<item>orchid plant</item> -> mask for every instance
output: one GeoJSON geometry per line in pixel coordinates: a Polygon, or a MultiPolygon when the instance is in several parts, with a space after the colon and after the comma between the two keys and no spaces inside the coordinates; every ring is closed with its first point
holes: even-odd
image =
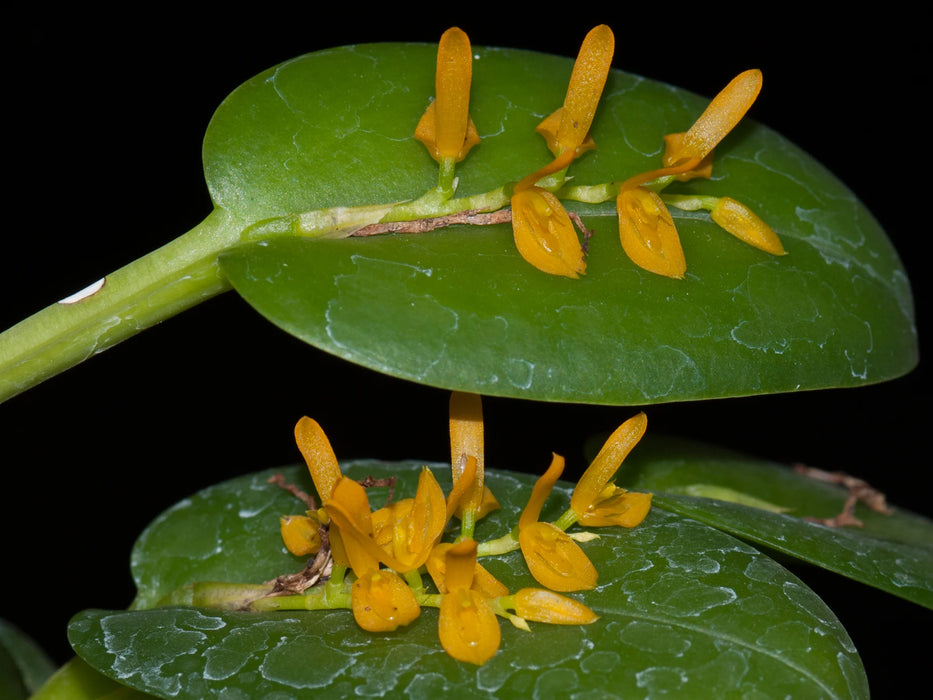
{"type": "Polygon", "coordinates": [[[615,35],[601,24],[584,36],[576,60],[474,46],[460,27],[445,31],[436,46],[386,44],[336,49],[285,62],[239,88],[219,109],[205,141],[205,169],[216,209],[199,227],[0,334],[0,400],[10,398],[106,347],[231,287],[272,322],[315,346],[390,375],[448,389],[449,464],[340,462],[318,420],[302,416],[293,432],[305,464],[238,477],[200,492],[153,521],[133,550],[137,598],[128,611],[83,611],[68,628],[77,657],[37,689],[35,698],[289,696],[308,691],[516,696],[594,692],[623,697],[636,691],[722,697],[737,693],[867,697],[868,684],[857,653],[834,613],[765,551],[800,558],[933,609],[933,522],[889,506],[881,495],[853,477],[806,468],[796,472],[746,458],[646,440],[648,411],[631,412],[595,453],[574,487],[563,481],[564,455],[530,475],[487,468],[482,395],[629,405],[878,381],[904,374],[917,362],[910,295],[891,281],[904,273],[881,229],[863,229],[866,245],[840,265],[839,231],[853,225],[849,212],[828,212],[817,227],[798,215],[803,191],[842,187],[778,136],[745,120],[763,85],[762,71],[746,69],[708,101],[614,71],[615,35]],[[369,80],[406,78],[406,89],[357,99],[342,89],[365,63],[369,80]],[[780,295],[806,296],[811,321],[787,318],[780,295]],[[639,105],[647,109],[671,130],[628,125],[639,105]],[[376,151],[391,169],[368,179],[365,158],[376,151]],[[683,313],[688,301],[709,319],[701,328],[683,313]],[[803,345],[782,358],[781,332],[803,345]],[[483,259],[482,279],[459,261],[483,259]]]}

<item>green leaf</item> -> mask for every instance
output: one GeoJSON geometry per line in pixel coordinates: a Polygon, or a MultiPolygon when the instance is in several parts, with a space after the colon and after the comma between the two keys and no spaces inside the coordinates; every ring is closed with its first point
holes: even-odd
{"type": "MultiPolygon", "coordinates": [[[[338,696],[386,694],[413,697],[509,697],[550,696],[624,697],[671,694],[682,697],[773,696],[868,697],[868,688],[861,662],[843,628],[817,596],[777,563],[729,535],[655,507],[644,524],[632,529],[601,528],[600,538],[582,545],[601,573],[599,589],[576,595],[601,615],[593,625],[560,627],[533,623],[529,634],[502,622],[502,645],[496,656],[481,668],[457,662],[443,653],[437,638],[437,611],[426,608],[415,622],[393,634],[367,634],[357,628],[349,611],[248,613],[177,607],[116,611],[88,610],[75,617],[68,631],[73,647],[86,662],[117,681],[161,697],[287,697],[301,693],[328,692],[338,696]]],[[[300,502],[268,481],[272,470],[230,480],[205,490],[171,508],[153,522],[133,549],[132,567],[140,592],[137,606],[147,608],[179,586],[198,579],[257,583],[301,568],[302,562],[283,551],[278,532],[279,515],[303,511],[300,502]]],[[[515,522],[534,481],[532,476],[487,470],[487,481],[504,508],[480,521],[476,535],[481,541],[505,534],[515,522]]],[[[413,494],[419,463],[354,462],[343,467],[353,477],[398,475],[397,497],[413,494]]],[[[518,551],[482,562],[512,590],[534,584],[518,551]]],[[[560,482],[541,517],[555,519],[569,504],[570,485],[560,482]]],[[[305,467],[281,469],[286,479],[305,489],[312,489],[305,467]]],[[[449,467],[431,464],[444,488],[449,488],[449,467]]],[[[373,507],[384,503],[386,489],[370,490],[373,507]]]]}
{"type": "Polygon", "coordinates": [[[784,554],[789,555],[933,609],[933,520],[894,507],[888,516],[858,503],[855,514],[865,527],[831,527],[802,520],[806,517],[825,519],[838,515],[848,494],[845,489],[808,478],[784,466],[697,443],[656,437],[646,439],[626,462],[621,480],[631,489],[655,491],[654,504],[784,554]],[[689,487],[697,484],[724,488],[789,509],[785,514],[734,502],[735,498],[705,498],[689,495],[689,487]]]}
{"type": "Polygon", "coordinates": [[[54,671],[54,665],[45,653],[36,642],[10,623],[0,619],[0,697],[10,700],[29,697],[54,671]]]}
{"type": "MultiPolygon", "coordinates": [[[[578,281],[552,277],[531,268],[515,251],[509,226],[453,227],[428,233],[339,240],[272,239],[246,246],[222,259],[222,268],[237,291],[267,319],[314,346],[375,370],[425,384],[492,395],[593,403],[634,404],[865,384],[901,375],[914,366],[917,354],[911,295],[902,264],[878,224],[843,184],[790,142],[763,126],[748,120],[718,147],[713,180],[677,185],[681,190],[740,199],[778,231],[789,254],[775,258],[733,239],[702,215],[674,211],[689,266],[686,280],[671,280],[637,269],[621,251],[613,204],[569,204],[593,230],[586,276],[578,281]]],[[[212,120],[204,144],[205,171],[215,205],[240,221],[257,222],[328,207],[372,205],[416,198],[436,184],[436,164],[410,135],[434,91],[434,46],[382,44],[333,49],[296,58],[257,76],[229,95],[212,120]]],[[[551,156],[533,127],[562,103],[572,60],[543,54],[476,47],[471,113],[483,140],[458,167],[459,196],[479,194],[518,179],[548,162],[551,156]]],[[[592,130],[597,147],[570,166],[574,184],[595,186],[659,166],[663,134],[687,129],[707,100],[670,86],[613,70],[592,130]]]]}
{"type": "Polygon", "coordinates": [[[154,696],[130,688],[117,682],[93,668],[78,657],[74,657],[56,671],[34,695],[30,696],[30,700],[141,700],[154,696]]]}

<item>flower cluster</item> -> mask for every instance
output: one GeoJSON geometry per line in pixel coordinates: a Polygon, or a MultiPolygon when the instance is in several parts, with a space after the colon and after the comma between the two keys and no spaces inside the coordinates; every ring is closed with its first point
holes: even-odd
{"type": "MultiPolygon", "coordinates": [[[[735,77],[713,100],[687,132],[664,136],[665,148],[662,166],[598,188],[616,199],[619,233],[623,250],[636,265],[651,272],[673,278],[682,278],[686,270],[685,256],[668,204],[686,210],[708,210],[713,222],[746,243],[776,256],[785,254],[777,234],[745,205],[729,197],[661,195],[661,191],[671,182],[712,177],[712,151],[738,123],[756,99],[763,79],[760,70],[748,70],[735,77]]],[[[546,273],[574,278],[586,272],[586,240],[590,233],[577,221],[585,236],[581,244],[573,218],[560,200],[574,198],[573,188],[566,188],[568,167],[579,157],[597,146],[589,134],[609,73],[614,51],[614,36],[609,26],[599,25],[587,34],[574,65],[564,103],[537,126],[553,156],[553,161],[513,184],[510,200],[512,225],[516,248],[526,261],[546,273]]],[[[469,40],[462,30],[452,27],[440,40],[437,64],[436,95],[418,125],[414,136],[424,143],[440,167],[438,194],[450,198],[456,185],[454,166],[481,140],[469,114],[471,55],[469,40]]]]}
{"type": "Polygon", "coordinates": [[[323,506],[281,519],[281,536],[288,550],[298,556],[326,554],[332,558],[329,580],[300,595],[272,595],[255,609],[293,609],[350,608],[359,627],[374,633],[393,631],[414,621],[425,606],[438,608],[438,634],[444,650],[457,660],[482,665],[497,652],[501,639],[498,617],[506,618],[517,627],[529,631],[528,621],[555,624],[590,624],[598,617],[586,604],[563,594],[595,588],[598,572],[579,544],[595,537],[587,532],[567,533],[571,525],[632,527],[640,523],[650,510],[651,494],[629,492],[611,483],[619,466],[646,431],[646,418],[642,412],[621,425],[612,435],[574,488],[569,508],[555,523],[538,521],[542,507],[563,470],[564,459],[555,454],[548,470],[537,481],[515,529],[500,538],[480,543],[474,537],[476,521],[500,506],[485,483],[482,403],[478,395],[454,392],[449,403],[452,487],[446,497],[431,470],[422,468],[414,497],[398,500],[372,511],[364,485],[343,475],[328,439],[318,422],[306,417],[299,420],[294,433],[323,506]],[[543,588],[524,588],[513,593],[478,562],[481,557],[505,553],[520,549],[530,572],[543,588]],[[459,528],[452,528],[453,541],[442,541],[452,519],[459,518],[459,528]],[[421,575],[427,572],[436,592],[429,592],[421,575]]]}

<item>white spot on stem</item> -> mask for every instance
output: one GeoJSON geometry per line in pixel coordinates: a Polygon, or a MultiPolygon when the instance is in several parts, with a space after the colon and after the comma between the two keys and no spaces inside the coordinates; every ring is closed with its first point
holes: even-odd
{"type": "Polygon", "coordinates": [[[92,296],[98,292],[104,287],[107,278],[102,278],[83,289],[59,301],[58,303],[68,305],[74,304],[92,296]]]}

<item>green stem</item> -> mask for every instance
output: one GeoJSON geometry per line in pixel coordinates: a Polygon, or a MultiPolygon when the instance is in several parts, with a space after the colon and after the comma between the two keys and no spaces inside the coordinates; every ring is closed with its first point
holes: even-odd
{"type": "Polygon", "coordinates": [[[229,285],[220,271],[218,255],[239,244],[240,226],[222,211],[216,210],[195,228],[164,246],[105,277],[99,290],[80,299],[70,298],[49,306],[0,334],[0,401],[5,400],[155,324],[228,289],[229,285]]]}
{"type": "Polygon", "coordinates": [[[579,520],[579,517],[572,509],[568,509],[562,514],[558,520],[553,523],[558,528],[565,531],[579,520]]]}
{"type": "Polygon", "coordinates": [[[337,600],[332,596],[325,595],[323,589],[317,589],[311,593],[300,595],[265,597],[252,602],[251,607],[253,611],[302,610],[326,610],[340,608],[350,608],[350,599],[349,595],[344,596],[337,600]]]}
{"type": "Polygon", "coordinates": [[[0,403],[153,325],[230,288],[220,268],[220,255],[244,244],[284,236],[311,238],[342,238],[369,224],[430,218],[472,210],[493,211],[509,204],[507,187],[477,195],[455,199],[436,188],[414,202],[334,208],[297,213],[253,223],[238,220],[222,210],[215,210],[198,226],[169,243],[115,271],[87,289],[42,310],[0,334],[0,403]]]}
{"type": "Polygon", "coordinates": [[[521,548],[517,536],[517,527],[507,534],[497,539],[479,543],[477,549],[477,556],[482,556],[501,555],[521,548]]]}

